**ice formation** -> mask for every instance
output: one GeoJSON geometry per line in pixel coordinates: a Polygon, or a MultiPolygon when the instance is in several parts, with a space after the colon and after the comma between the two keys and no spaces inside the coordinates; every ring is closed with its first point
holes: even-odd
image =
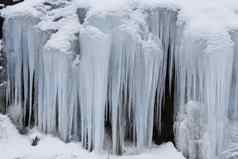
{"type": "Polygon", "coordinates": [[[152,10],[127,10],[120,12],[98,13],[92,13],[84,20],[87,8],[79,10],[66,2],[61,1],[57,2],[38,4],[35,14],[14,16],[7,16],[4,24],[6,49],[8,53],[8,77],[9,85],[7,93],[8,97],[9,110],[20,110],[22,114],[20,125],[31,126],[37,125],[43,132],[57,134],[65,141],[69,141],[73,139],[80,140],[86,149],[99,151],[103,149],[107,131],[105,123],[111,124],[112,152],[122,154],[125,148],[125,141],[130,140],[139,149],[152,146],[153,128],[160,129],[160,117],[163,93],[165,88],[160,86],[164,86],[167,63],[167,52],[174,47],[173,35],[175,36],[176,13],[163,8],[156,8],[152,10]],[[73,11],[65,13],[61,5],[73,11]],[[159,126],[154,126],[154,115],[157,122],[159,126]],[[161,24],[150,18],[161,20],[161,24]],[[171,27],[167,29],[166,25],[171,23],[171,27]],[[41,20],[35,15],[42,15],[41,20]],[[65,15],[57,15],[61,11],[65,15]],[[51,13],[46,15],[43,11],[51,13]],[[10,109],[16,107],[21,109],[10,109]],[[13,39],[13,35],[18,37],[13,39]],[[160,25],[157,29],[157,23],[160,25]]]}
{"type": "MultiPolygon", "coordinates": [[[[66,142],[77,140],[81,141],[84,148],[91,150],[102,151],[109,139],[113,153],[122,154],[131,143],[138,151],[151,146],[157,138],[162,138],[161,134],[170,132],[165,127],[164,120],[171,120],[175,122],[174,127],[175,143],[185,156],[191,159],[214,159],[220,157],[227,159],[233,154],[234,137],[227,131],[226,126],[237,121],[237,61],[237,32],[223,24],[213,25],[206,19],[213,29],[204,30],[203,26],[198,25],[201,19],[205,18],[203,14],[191,17],[196,20],[191,20],[187,13],[191,12],[190,8],[167,5],[167,3],[145,2],[136,1],[132,3],[127,3],[125,9],[115,9],[116,5],[106,10],[101,4],[94,8],[91,3],[85,4],[80,1],[69,2],[65,0],[48,1],[40,0],[33,2],[29,0],[15,7],[7,8],[3,13],[5,17],[4,30],[4,41],[8,62],[8,81],[7,98],[8,112],[20,111],[19,116],[20,125],[29,127],[36,126],[44,132],[57,135],[66,142]],[[164,111],[170,111],[174,114],[173,119],[163,118],[164,111]],[[31,8],[27,11],[22,11],[26,5],[31,8]]],[[[194,12],[210,11],[198,7],[194,12]]],[[[213,13],[209,14],[208,18],[214,17],[213,13]]],[[[231,130],[236,130],[236,126],[231,126],[231,130]]],[[[178,1],[183,5],[183,0],[178,1]]],[[[119,6],[123,6],[122,2],[119,6]]]]}

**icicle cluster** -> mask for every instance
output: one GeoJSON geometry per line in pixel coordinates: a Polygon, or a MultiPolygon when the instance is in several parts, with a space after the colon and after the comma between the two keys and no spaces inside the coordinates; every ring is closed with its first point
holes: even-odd
{"type": "Polygon", "coordinates": [[[234,43],[231,38],[230,34],[226,32],[217,34],[209,34],[205,36],[191,36],[190,32],[183,31],[180,41],[182,43],[178,46],[175,59],[176,59],[176,78],[177,82],[176,99],[175,107],[177,107],[177,122],[175,125],[176,142],[178,146],[184,153],[187,157],[192,159],[199,158],[206,159],[215,158],[221,154],[225,147],[227,132],[226,126],[228,125],[228,111],[230,99],[230,90],[232,75],[232,69],[234,53],[234,43]]]}
{"type": "Polygon", "coordinates": [[[17,120],[24,126],[38,126],[43,132],[56,134],[65,141],[80,140],[86,149],[100,151],[105,147],[106,137],[110,135],[113,153],[122,154],[129,140],[136,148],[141,149],[152,146],[154,128],[160,133],[161,125],[161,113],[162,99],[164,95],[166,72],[173,60],[174,52],[176,27],[176,12],[161,8],[150,10],[137,9],[128,11],[90,14],[85,20],[87,9],[82,8],[78,9],[67,5],[65,6],[74,10],[71,15],[53,16],[58,9],[57,4],[46,3],[37,9],[45,10],[53,14],[41,15],[41,20],[32,15],[8,16],[4,25],[5,44],[8,55],[8,106],[9,112],[19,112],[17,120]]]}
{"type": "MultiPolygon", "coordinates": [[[[32,13],[6,16],[4,27],[4,41],[8,62],[8,83],[7,96],[8,111],[15,120],[23,126],[36,126],[44,132],[57,135],[65,141],[80,140],[86,149],[99,151],[105,148],[106,143],[110,142],[112,146],[112,153],[122,154],[129,142],[140,150],[151,146],[154,138],[159,136],[165,126],[162,119],[163,111],[169,109],[165,102],[174,103],[175,114],[174,125],[175,143],[188,159],[214,159],[218,157],[226,159],[236,156],[235,152],[238,140],[236,136],[238,114],[237,87],[238,76],[237,69],[238,31],[203,34],[191,33],[185,23],[177,24],[177,12],[171,9],[159,8],[142,8],[138,7],[122,11],[111,11],[101,12],[93,11],[86,7],[78,8],[68,1],[61,0],[59,1],[39,2],[32,13]],[[175,100],[167,102],[167,96],[171,96],[175,95],[175,100]],[[225,129],[228,124],[231,131],[225,129]]],[[[162,132],[170,131],[166,129],[162,132]]]]}

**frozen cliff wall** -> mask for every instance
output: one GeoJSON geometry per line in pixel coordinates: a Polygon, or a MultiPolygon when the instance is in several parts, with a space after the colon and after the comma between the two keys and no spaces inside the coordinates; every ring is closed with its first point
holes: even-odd
{"type": "Polygon", "coordinates": [[[180,8],[162,1],[154,2],[137,1],[107,8],[103,5],[93,6],[94,3],[82,3],[78,1],[46,1],[42,0],[34,1],[28,0],[21,4],[8,8],[3,12],[6,19],[4,26],[4,45],[8,60],[8,70],[7,109],[9,113],[21,126],[36,126],[45,133],[55,134],[65,141],[80,140],[85,149],[101,151],[109,144],[113,153],[123,154],[131,144],[136,150],[141,150],[151,147],[154,142],[159,144],[164,141],[174,140],[177,147],[187,157],[191,159],[213,159],[221,157],[228,158],[233,155],[233,146],[236,142],[235,133],[230,133],[226,128],[227,124],[235,131],[236,113],[237,104],[236,100],[237,74],[236,68],[237,40],[236,33],[233,28],[237,28],[237,23],[231,20],[237,18],[237,14],[230,3],[210,3],[206,6],[195,5],[183,0],[179,0],[180,8]],[[25,11],[26,6],[30,9],[25,11]],[[225,15],[229,15],[228,19],[225,15]]]}

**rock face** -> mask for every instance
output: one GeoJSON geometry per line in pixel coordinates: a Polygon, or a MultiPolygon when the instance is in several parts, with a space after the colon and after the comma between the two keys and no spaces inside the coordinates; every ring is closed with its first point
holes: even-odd
{"type": "Polygon", "coordinates": [[[229,149],[229,134],[226,129],[226,125],[237,120],[237,113],[236,90],[237,84],[236,80],[237,72],[235,59],[237,52],[237,33],[224,31],[219,33],[197,34],[188,31],[188,24],[184,21],[178,21],[178,9],[157,5],[147,6],[133,5],[124,10],[98,11],[84,5],[65,0],[53,1],[34,2],[28,1],[3,11],[5,17],[4,28],[4,51],[7,52],[8,66],[7,111],[21,125],[27,127],[37,126],[42,132],[58,135],[63,141],[80,140],[85,149],[100,151],[105,148],[106,143],[110,143],[112,153],[121,154],[127,150],[128,145],[132,145],[138,150],[151,147],[153,142],[159,143],[173,139],[178,148],[190,159],[214,159],[223,155],[223,151],[229,149]],[[30,9],[26,12],[21,9],[26,6],[30,9]]]}

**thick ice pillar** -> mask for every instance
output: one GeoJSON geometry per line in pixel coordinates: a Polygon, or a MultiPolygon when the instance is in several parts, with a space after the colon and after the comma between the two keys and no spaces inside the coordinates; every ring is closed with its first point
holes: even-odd
{"type": "Polygon", "coordinates": [[[42,53],[39,59],[41,65],[39,67],[40,70],[38,75],[39,79],[38,84],[38,127],[45,132],[59,135],[61,139],[67,142],[73,139],[79,139],[80,120],[81,118],[80,114],[79,101],[79,67],[75,61],[79,57],[78,40],[79,24],[78,20],[76,16],[72,16],[64,19],[64,24],[61,28],[61,30],[51,35],[50,39],[46,43],[43,48],[42,53]]]}
{"type": "Polygon", "coordinates": [[[81,29],[79,37],[80,37],[79,43],[80,43],[80,91],[80,99],[82,122],[82,138],[83,146],[90,150],[102,150],[104,141],[104,132],[105,112],[107,96],[108,71],[109,67],[109,59],[110,55],[111,39],[110,35],[106,34],[102,32],[98,29],[92,26],[86,26],[81,29]]]}
{"type": "Polygon", "coordinates": [[[44,131],[48,133],[52,133],[54,134],[59,133],[59,135],[63,140],[68,141],[71,139],[71,135],[72,119],[70,119],[74,117],[74,111],[76,111],[75,105],[73,104],[74,100],[77,100],[77,96],[75,96],[74,87],[78,87],[76,86],[74,81],[77,76],[73,74],[74,72],[72,68],[72,64],[75,56],[74,54],[68,54],[59,50],[52,48],[45,48],[43,53],[42,62],[44,64],[42,68],[43,69],[40,75],[39,96],[39,109],[38,107],[39,115],[39,127],[44,131]],[[76,99],[70,99],[73,95],[76,99]]]}
{"type": "Polygon", "coordinates": [[[145,42],[140,46],[138,46],[136,52],[135,57],[135,61],[133,79],[133,98],[132,103],[134,103],[135,116],[136,138],[137,147],[140,149],[152,146],[152,140],[154,121],[153,123],[154,117],[154,111],[156,91],[158,83],[160,83],[162,74],[161,74],[162,67],[163,53],[160,40],[156,41],[149,40],[145,42]]]}
{"type": "Polygon", "coordinates": [[[141,40],[137,30],[131,30],[131,26],[122,25],[113,31],[112,36],[113,37],[111,53],[109,77],[109,105],[112,112],[112,131],[113,153],[122,153],[125,146],[124,141],[125,139],[130,138],[135,146],[140,149],[151,145],[152,141],[153,122],[155,97],[157,86],[162,75],[161,76],[163,54],[160,40],[153,39],[141,40]]]}

